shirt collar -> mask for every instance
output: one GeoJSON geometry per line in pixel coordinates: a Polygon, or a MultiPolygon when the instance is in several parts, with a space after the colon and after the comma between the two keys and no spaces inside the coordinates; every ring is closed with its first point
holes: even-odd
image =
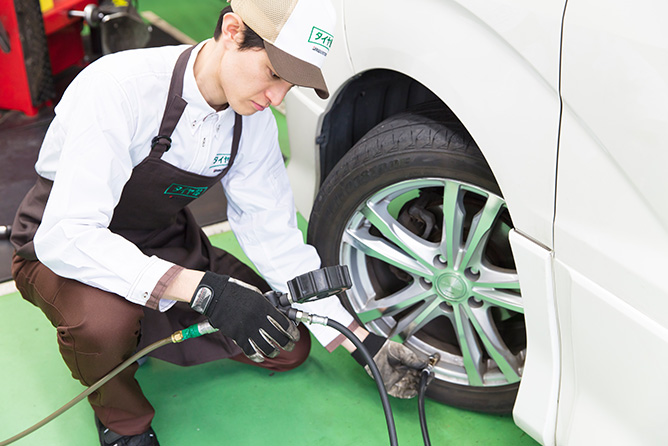
{"type": "Polygon", "coordinates": [[[218,114],[219,116],[231,109],[230,107],[218,112],[208,104],[202,95],[197,85],[194,74],[194,63],[198,55],[204,44],[213,39],[208,39],[196,45],[189,58],[184,76],[183,97],[188,104],[185,110],[185,116],[188,120],[188,125],[192,133],[196,132],[202,121],[208,116],[212,114],[218,114]]]}

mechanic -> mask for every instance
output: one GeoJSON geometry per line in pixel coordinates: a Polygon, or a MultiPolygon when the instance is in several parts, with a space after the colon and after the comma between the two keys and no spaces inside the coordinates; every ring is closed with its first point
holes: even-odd
{"type": "MultiPolygon", "coordinates": [[[[315,248],[305,244],[296,224],[296,212],[277,137],[277,127],[269,105],[278,106],[293,85],[313,88],[321,99],[329,96],[320,68],[331,45],[336,16],[327,0],[293,0],[287,3],[262,0],[235,0],[221,12],[213,37],[195,46],[174,46],[126,51],[102,57],[83,70],[65,91],[42,145],[36,166],[38,181],[23,200],[15,220],[11,240],[16,250],[11,271],[22,297],[41,309],[54,325],[62,357],[76,380],[90,386],[137,350],[184,327],[207,319],[219,332],[156,350],[152,356],[183,366],[227,358],[279,372],[300,366],[310,352],[310,334],[277,311],[261,293],[273,289],[286,292],[289,279],[321,267],[315,248]],[[228,201],[227,218],[242,247],[264,278],[225,252],[212,246],[186,206],[221,180],[228,201]]],[[[158,445],[151,423],[155,412],[134,378],[138,363],[128,368],[89,397],[102,445],[158,445]]],[[[355,331],[376,358],[390,394],[400,397],[414,397],[423,361],[402,345],[369,333],[358,325],[334,296],[302,307],[311,312],[331,317],[355,331]]],[[[310,331],[329,352],[341,344],[360,362],[353,345],[329,327],[313,326],[310,331]]]]}

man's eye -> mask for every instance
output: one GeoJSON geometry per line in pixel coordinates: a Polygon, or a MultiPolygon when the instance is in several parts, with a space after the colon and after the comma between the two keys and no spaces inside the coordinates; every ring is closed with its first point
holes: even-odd
{"type": "Polygon", "coordinates": [[[270,74],[272,78],[276,79],[280,79],[280,76],[279,76],[274,72],[270,70],[270,74]]]}

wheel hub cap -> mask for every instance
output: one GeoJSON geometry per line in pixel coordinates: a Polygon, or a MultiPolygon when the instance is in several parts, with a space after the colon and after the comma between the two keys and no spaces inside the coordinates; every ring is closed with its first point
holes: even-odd
{"type": "Polygon", "coordinates": [[[468,289],[466,282],[454,273],[447,273],[437,278],[435,283],[437,291],[442,298],[448,301],[460,301],[466,298],[468,289]]]}

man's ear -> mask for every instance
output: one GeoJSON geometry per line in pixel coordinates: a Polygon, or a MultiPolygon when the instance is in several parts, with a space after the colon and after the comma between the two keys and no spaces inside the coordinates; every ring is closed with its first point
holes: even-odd
{"type": "Polygon", "coordinates": [[[231,12],[223,16],[223,21],[221,25],[221,37],[228,42],[234,42],[238,47],[241,43],[243,38],[243,32],[244,26],[243,21],[239,15],[235,13],[231,12]]]}

